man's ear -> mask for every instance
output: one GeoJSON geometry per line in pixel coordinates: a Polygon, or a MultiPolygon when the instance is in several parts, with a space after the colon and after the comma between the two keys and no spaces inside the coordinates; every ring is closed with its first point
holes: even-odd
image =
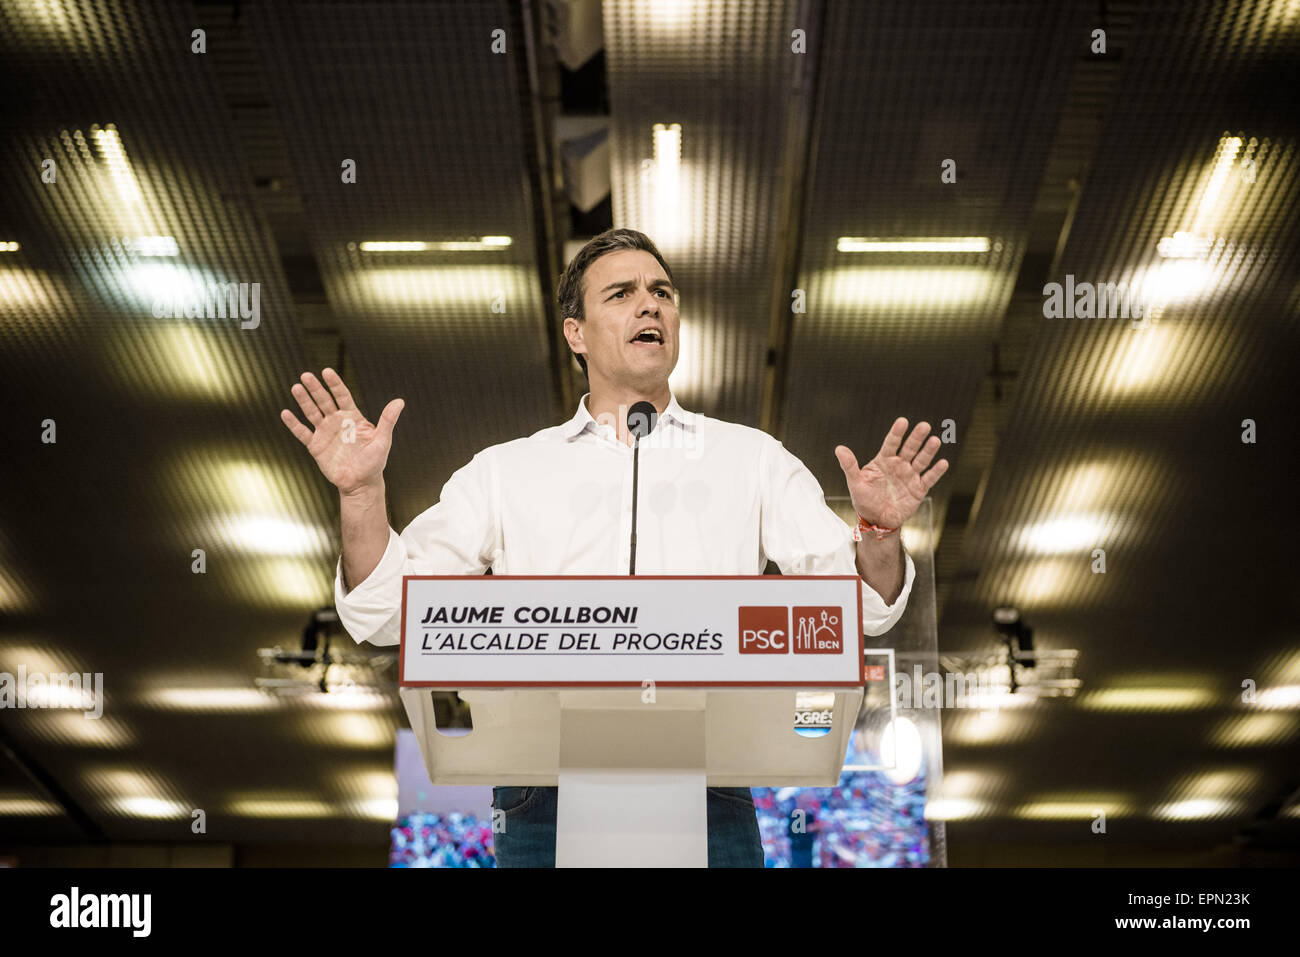
{"type": "Polygon", "coordinates": [[[563,331],[567,342],[574,353],[586,353],[585,344],[582,331],[584,323],[573,317],[566,317],[563,324],[563,331]]]}

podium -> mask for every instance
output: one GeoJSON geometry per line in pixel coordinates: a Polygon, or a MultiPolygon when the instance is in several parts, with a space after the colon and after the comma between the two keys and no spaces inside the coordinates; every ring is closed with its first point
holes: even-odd
{"type": "Polygon", "coordinates": [[[556,866],[707,866],[706,786],[830,786],[837,783],[862,698],[864,677],[860,579],[852,576],[636,576],[558,577],[508,576],[406,576],[403,587],[399,691],[432,783],[557,786],[556,866]],[[454,690],[470,704],[473,728],[468,735],[444,736],[436,725],[431,691],[454,690]]]}

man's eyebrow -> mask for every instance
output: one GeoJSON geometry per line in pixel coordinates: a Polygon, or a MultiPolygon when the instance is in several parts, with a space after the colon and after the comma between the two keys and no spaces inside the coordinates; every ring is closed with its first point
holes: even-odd
{"type": "MultiPolygon", "coordinates": [[[[635,280],[628,280],[612,283],[603,288],[600,292],[603,294],[612,290],[622,289],[635,288],[636,284],[635,280]]],[[[660,278],[649,283],[647,288],[652,289],[660,287],[666,287],[671,290],[675,291],[675,287],[668,280],[660,278]]]]}

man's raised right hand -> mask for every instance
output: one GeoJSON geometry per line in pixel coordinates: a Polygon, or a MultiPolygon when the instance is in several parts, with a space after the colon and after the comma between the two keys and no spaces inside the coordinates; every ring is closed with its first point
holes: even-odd
{"type": "Polygon", "coordinates": [[[323,475],[345,495],[380,487],[392,440],[393,429],[404,406],[404,399],[393,399],[384,409],[377,424],[372,424],[360,413],[340,376],[333,369],[327,368],[321,373],[329,390],[311,373],[304,373],[291,390],[311,428],[305,427],[289,409],[282,410],[281,417],[286,426],[303,444],[315,460],[323,475]]]}

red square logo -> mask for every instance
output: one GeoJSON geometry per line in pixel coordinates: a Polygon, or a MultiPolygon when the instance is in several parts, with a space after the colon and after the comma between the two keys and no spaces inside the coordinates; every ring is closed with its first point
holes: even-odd
{"type": "Polygon", "coordinates": [[[740,606],[739,611],[739,653],[785,654],[789,648],[789,609],[785,606],[740,606]]]}
{"type": "Polygon", "coordinates": [[[842,608],[835,606],[794,606],[793,645],[794,653],[829,654],[841,654],[843,650],[842,608]]]}
{"type": "Polygon", "coordinates": [[[881,681],[885,680],[884,665],[868,665],[864,667],[864,680],[869,681],[881,681]]]}

